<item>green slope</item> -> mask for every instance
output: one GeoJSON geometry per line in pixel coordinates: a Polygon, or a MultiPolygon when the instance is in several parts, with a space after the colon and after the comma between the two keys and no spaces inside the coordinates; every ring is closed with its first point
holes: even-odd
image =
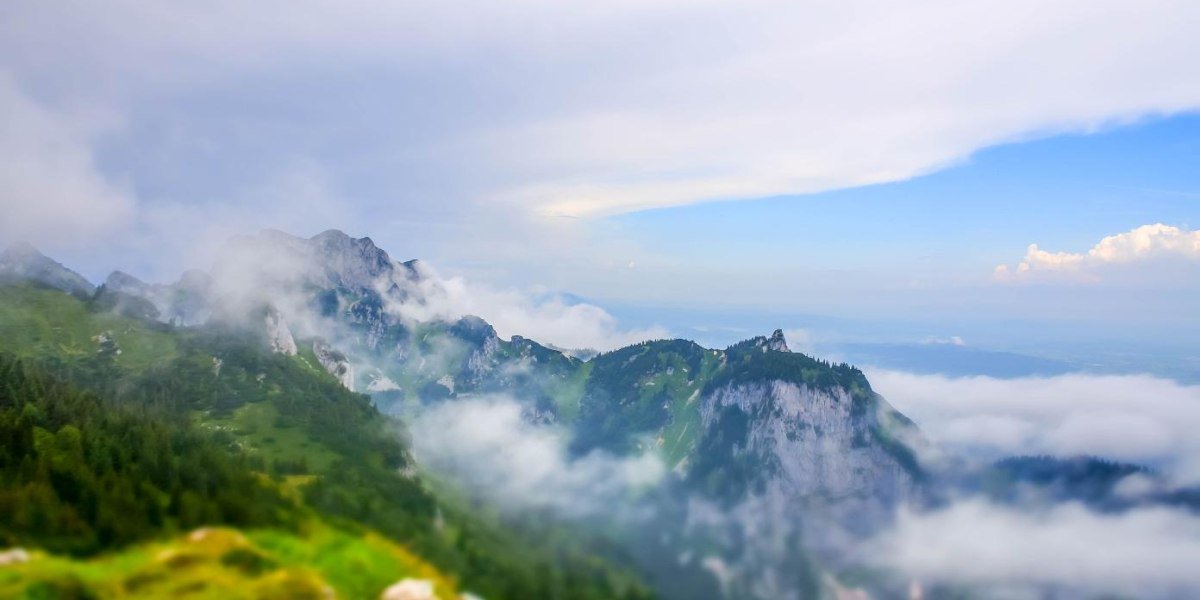
{"type": "MultiPolygon", "coordinates": [[[[428,562],[448,580],[488,598],[639,598],[648,596],[635,577],[597,557],[584,546],[540,548],[525,531],[473,517],[471,507],[442,501],[416,476],[404,474],[412,467],[397,424],[383,417],[365,396],[349,392],[313,364],[311,355],[290,357],[268,353],[262,340],[243,332],[216,328],[178,329],[121,317],[57,291],[25,286],[0,286],[0,353],[5,353],[3,437],[10,451],[0,456],[0,498],[0,522],[4,542],[82,558],[38,558],[110,596],[112,581],[91,572],[121,565],[132,544],[180,535],[201,524],[239,526],[279,565],[311,563],[323,555],[304,532],[315,528],[358,539],[375,535],[428,562]],[[111,513],[138,525],[113,533],[115,526],[98,515],[111,513]],[[50,513],[16,518],[32,506],[51,506],[50,513]],[[139,448],[141,459],[118,456],[126,448],[139,448]],[[127,490],[106,498],[107,489],[127,490]]],[[[321,579],[346,588],[348,572],[309,566],[321,579]]]]}

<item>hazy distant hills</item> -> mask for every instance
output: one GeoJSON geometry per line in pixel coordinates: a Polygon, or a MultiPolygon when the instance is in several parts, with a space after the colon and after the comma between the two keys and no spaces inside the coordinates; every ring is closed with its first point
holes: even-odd
{"type": "Polygon", "coordinates": [[[979,375],[1004,378],[1035,376],[1052,376],[1081,370],[1081,366],[1062,361],[1009,352],[995,351],[945,343],[927,344],[894,344],[844,343],[829,346],[829,350],[856,364],[924,374],[938,374],[954,377],[974,376],[979,375]]]}

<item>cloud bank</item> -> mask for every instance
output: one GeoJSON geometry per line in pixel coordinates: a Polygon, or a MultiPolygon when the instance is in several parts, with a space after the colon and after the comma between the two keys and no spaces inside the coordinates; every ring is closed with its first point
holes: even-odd
{"type": "Polygon", "coordinates": [[[1200,261],[1200,230],[1188,230],[1159,223],[1137,227],[1130,231],[1105,237],[1088,251],[1080,253],[1066,252],[1050,252],[1042,249],[1036,244],[1030,244],[1023,260],[1011,269],[1006,265],[998,265],[995,270],[996,279],[1003,281],[1022,280],[1041,276],[1078,277],[1097,281],[1107,267],[1173,259],[1189,261],[1200,261]]]}
{"type": "Polygon", "coordinates": [[[1200,429],[1200,388],[1146,375],[1104,375],[1070,374],[1061,376],[1002,379],[987,377],[950,378],[938,375],[917,375],[893,371],[869,371],[872,386],[902,412],[914,420],[931,440],[945,446],[990,457],[1009,454],[1092,455],[1153,465],[1167,469],[1186,483],[1200,482],[1200,439],[1194,433],[1200,429]]]}
{"type": "Polygon", "coordinates": [[[1099,593],[1117,593],[1139,598],[1171,598],[1194,597],[1200,590],[1200,572],[1194,566],[1200,562],[1200,519],[1185,511],[1165,508],[1140,508],[1122,514],[1102,515],[1072,503],[1036,510],[1002,507],[971,499],[931,513],[900,512],[895,528],[875,540],[868,552],[881,562],[923,581],[939,581],[982,586],[980,598],[1044,598],[1048,590],[1054,590],[1053,597],[1093,597],[1099,593]]]}

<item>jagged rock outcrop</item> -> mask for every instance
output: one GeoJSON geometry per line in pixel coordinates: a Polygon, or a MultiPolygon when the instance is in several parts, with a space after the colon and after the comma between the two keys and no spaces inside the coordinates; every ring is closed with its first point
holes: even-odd
{"type": "Polygon", "coordinates": [[[298,349],[295,340],[285,318],[277,310],[268,310],[264,319],[266,328],[268,343],[273,352],[290,356],[296,356],[298,349]]]}
{"type": "Polygon", "coordinates": [[[83,276],[44,255],[31,245],[26,243],[16,243],[0,254],[0,282],[32,282],[60,290],[81,297],[90,297],[96,288],[83,276]]]}
{"type": "Polygon", "coordinates": [[[769,338],[768,338],[764,347],[768,350],[779,352],[790,352],[783,331],[780,329],[776,329],[769,338]]]}
{"type": "Polygon", "coordinates": [[[349,389],[354,389],[355,380],[353,367],[347,357],[322,340],[317,339],[313,344],[313,352],[322,368],[332,375],[345,387],[349,389]]]}

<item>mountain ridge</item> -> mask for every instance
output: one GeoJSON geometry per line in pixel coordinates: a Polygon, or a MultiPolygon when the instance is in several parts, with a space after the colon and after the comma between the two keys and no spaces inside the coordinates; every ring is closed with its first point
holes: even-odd
{"type": "MultiPolygon", "coordinates": [[[[921,495],[920,435],[914,425],[877,396],[859,369],[791,352],[781,329],[715,350],[684,340],[650,340],[596,355],[585,362],[519,335],[502,340],[491,325],[477,316],[452,314],[439,305],[440,282],[418,261],[397,262],[370,240],[330,230],[307,239],[272,230],[234,240],[209,274],[187,276],[172,284],[147,284],[119,272],[110,276],[91,300],[99,307],[168,327],[222,327],[249,333],[271,352],[308,361],[350,390],[369,393],[378,409],[401,419],[417,418],[426,408],[478,395],[503,394],[517,399],[528,422],[567,430],[576,458],[598,451],[623,455],[655,454],[676,473],[681,487],[671,502],[683,502],[680,535],[663,548],[681,552],[699,539],[709,539],[720,560],[741,574],[733,583],[751,597],[789,597],[821,578],[813,572],[788,568],[798,560],[810,561],[804,546],[788,541],[778,553],[779,535],[820,548],[822,541],[854,535],[888,520],[891,508],[921,495]],[[757,536],[764,515],[770,515],[773,536],[757,536]],[[779,583],[765,590],[754,587],[762,577],[779,583]]],[[[832,543],[821,560],[837,559],[832,543]]]]}

